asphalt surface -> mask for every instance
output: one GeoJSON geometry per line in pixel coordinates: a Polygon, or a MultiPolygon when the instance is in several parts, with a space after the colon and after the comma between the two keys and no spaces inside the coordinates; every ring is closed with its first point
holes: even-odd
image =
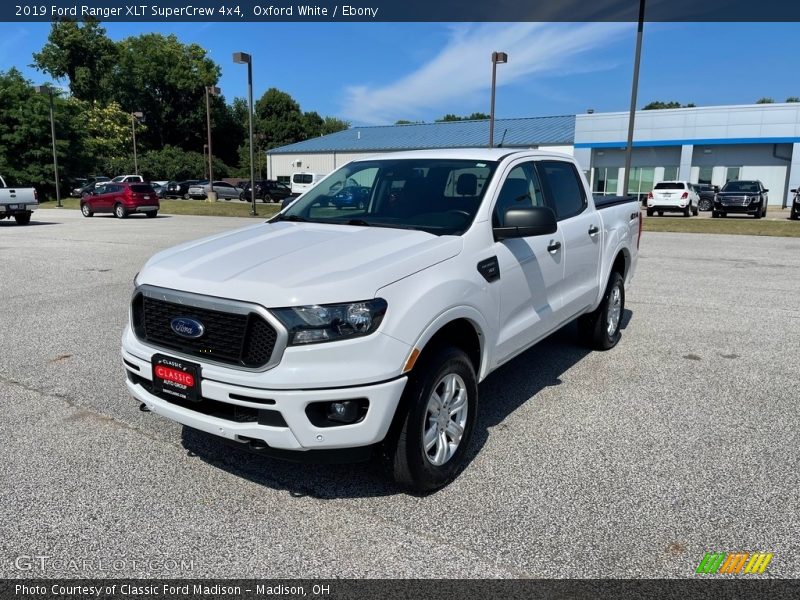
{"type": "Polygon", "coordinates": [[[126,390],[118,351],[134,274],[152,253],[181,241],[253,222],[245,219],[175,216],[83,219],[77,211],[40,210],[28,228],[0,221],[0,439],[0,577],[180,577],[690,577],[706,551],[773,551],[768,575],[800,577],[800,443],[798,403],[800,342],[800,239],[686,234],[645,233],[634,286],[628,291],[624,335],[616,350],[590,354],[577,345],[575,329],[566,328],[500,369],[480,385],[481,411],[468,467],[452,485],[428,497],[404,494],[384,477],[379,464],[313,466],[284,463],[232,449],[213,438],[141,411],[126,390]],[[24,557],[45,556],[45,566],[24,557]]]}

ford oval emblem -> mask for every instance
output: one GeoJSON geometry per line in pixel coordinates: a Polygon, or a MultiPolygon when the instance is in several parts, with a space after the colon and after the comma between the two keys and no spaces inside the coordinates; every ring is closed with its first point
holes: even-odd
{"type": "Polygon", "coordinates": [[[188,338],[198,338],[204,335],[205,329],[204,325],[200,322],[194,319],[187,317],[176,317],[170,321],[171,328],[177,335],[188,338]]]}

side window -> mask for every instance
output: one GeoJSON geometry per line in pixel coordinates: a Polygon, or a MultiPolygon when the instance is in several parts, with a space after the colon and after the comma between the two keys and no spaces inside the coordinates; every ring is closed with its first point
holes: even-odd
{"type": "Polygon", "coordinates": [[[558,221],[563,220],[579,214],[586,208],[587,204],[584,187],[578,174],[573,164],[565,161],[545,160],[537,163],[537,167],[545,185],[550,203],[554,210],[558,221]]]}
{"type": "Polygon", "coordinates": [[[493,224],[498,227],[503,225],[506,211],[511,208],[538,206],[545,206],[542,190],[537,173],[532,163],[528,162],[514,167],[508,175],[501,189],[496,202],[493,214],[493,224]]]}

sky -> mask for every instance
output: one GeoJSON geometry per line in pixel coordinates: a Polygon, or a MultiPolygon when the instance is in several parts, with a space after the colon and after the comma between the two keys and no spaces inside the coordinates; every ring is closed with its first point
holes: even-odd
{"type": "MultiPolygon", "coordinates": [[[[509,56],[508,64],[498,65],[496,111],[498,118],[574,114],[587,111],[625,111],[629,109],[636,25],[631,23],[461,23],[105,23],[108,35],[115,40],[144,33],[174,34],[184,43],[200,43],[223,70],[219,84],[227,100],[247,94],[246,67],[232,63],[231,53],[244,50],[253,56],[255,100],[271,86],[292,94],[304,110],[342,118],[356,125],[387,124],[399,119],[431,121],[447,113],[489,112],[492,50],[505,51],[509,56]]],[[[788,96],[800,96],[797,50],[800,23],[645,23],[638,108],[653,100],[691,102],[699,106],[752,103],[764,95],[783,102],[788,96]]],[[[49,34],[50,23],[0,23],[0,70],[16,67],[36,85],[49,81],[48,76],[31,67],[33,53],[41,49],[49,34]]]]}

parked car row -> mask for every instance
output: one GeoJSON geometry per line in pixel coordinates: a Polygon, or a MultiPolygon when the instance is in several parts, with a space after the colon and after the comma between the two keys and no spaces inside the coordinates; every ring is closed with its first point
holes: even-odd
{"type": "MultiPolygon", "coordinates": [[[[666,181],[657,183],[646,198],[646,209],[648,217],[657,214],[662,217],[665,212],[679,212],[687,217],[698,214],[698,210],[711,210],[713,218],[725,217],[729,214],[747,214],[759,219],[767,215],[768,207],[768,190],[760,180],[734,180],[726,183],[721,189],[716,186],[704,184],[695,184],[685,181],[666,181]]],[[[800,211],[797,190],[793,189],[795,196],[792,207],[791,219],[800,218],[800,211]]]]}

